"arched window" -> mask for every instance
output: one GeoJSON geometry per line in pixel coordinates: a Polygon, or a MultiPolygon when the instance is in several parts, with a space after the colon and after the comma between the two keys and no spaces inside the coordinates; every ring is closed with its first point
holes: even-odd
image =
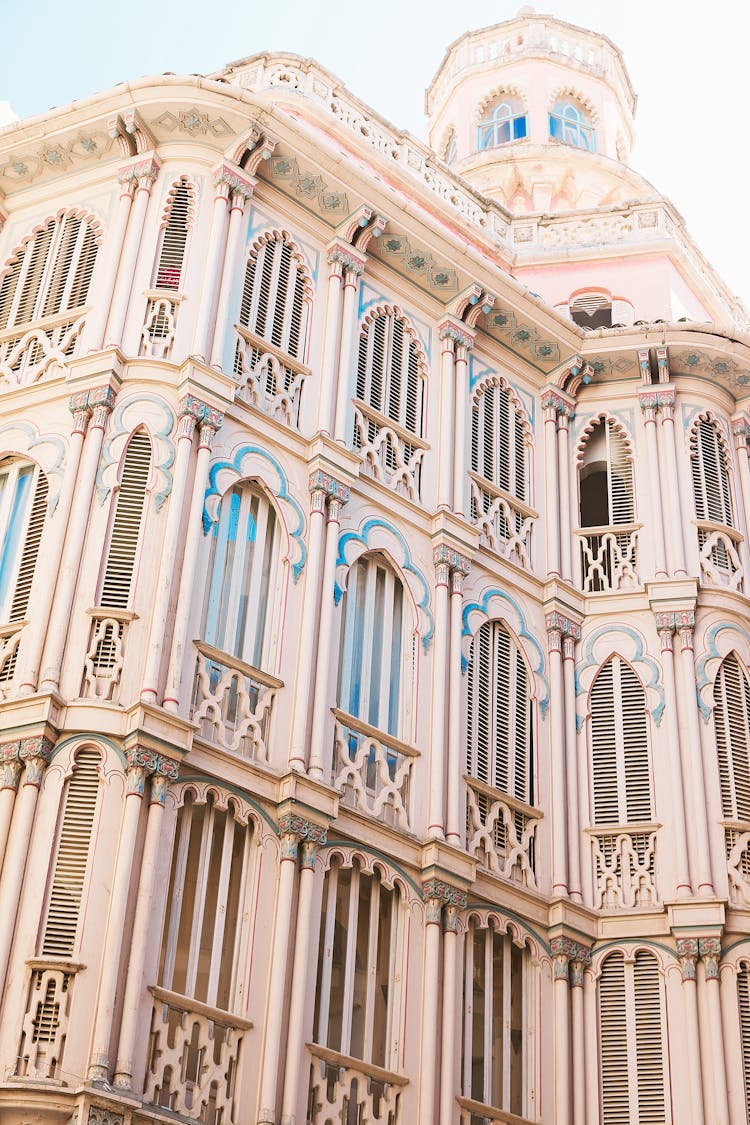
{"type": "Polygon", "coordinates": [[[357,371],[356,395],[363,403],[416,436],[422,436],[422,382],[418,347],[413,333],[402,316],[390,310],[378,315],[366,323],[360,336],[357,371]]]}
{"type": "Polygon", "coordinates": [[[206,589],[202,614],[201,637],[208,644],[257,668],[267,668],[271,660],[271,636],[274,623],[275,595],[279,577],[280,524],[276,510],[266,495],[257,485],[246,481],[236,485],[223,495],[216,520],[209,532],[210,544],[206,589]]]}
{"type": "Polygon", "coordinates": [[[726,585],[736,589],[742,586],[743,572],[738,552],[739,536],[725,529],[735,529],[728,451],[722,439],[717,422],[712,417],[700,418],[691,433],[691,458],[693,489],[698,527],[698,539],[702,579],[711,585],[726,585]]]}
{"type": "Polygon", "coordinates": [[[612,327],[612,302],[606,295],[598,293],[590,293],[580,295],[570,302],[569,310],[572,320],[581,327],[591,329],[612,327]]]}
{"type": "Polygon", "coordinates": [[[500,384],[488,384],[475,398],[472,407],[471,430],[471,518],[478,525],[484,542],[505,557],[527,566],[530,562],[531,511],[525,506],[529,496],[528,457],[524,419],[507,388],[500,384]]]}
{"type": "Polygon", "coordinates": [[[637,530],[634,525],[635,513],[632,463],[623,433],[611,419],[595,422],[586,441],[580,471],[580,517],[582,529],[594,529],[581,538],[582,562],[584,590],[588,592],[606,591],[634,584],[637,579],[637,530]]]}
{"type": "Polygon", "coordinates": [[[714,687],[714,715],[722,804],[722,814],[726,820],[750,822],[750,685],[737,657],[731,652],[720,665],[714,687]]]}
{"type": "Polygon", "coordinates": [[[589,113],[583,106],[568,98],[563,98],[556,101],[549,115],[549,133],[550,137],[565,144],[593,152],[597,150],[596,132],[589,113]]]}
{"type": "MultiPolygon", "coordinates": [[[[490,925],[482,926],[473,921],[466,936],[464,967],[464,1047],[462,1087],[464,1096],[493,1109],[525,1117],[532,1111],[527,1092],[527,1045],[530,1040],[529,1016],[534,1009],[530,996],[530,965],[528,951],[506,934],[490,925]]],[[[477,1119],[486,1119],[476,1110],[477,1119]]]]}
{"type": "Polygon", "coordinates": [[[591,740],[594,825],[619,825],[651,822],[652,810],[646,699],[640,681],[628,663],[616,655],[611,657],[598,673],[591,690],[591,740]]]}
{"type": "MultiPolygon", "coordinates": [[[[306,339],[307,318],[306,279],[302,264],[285,234],[275,234],[262,243],[260,247],[250,255],[246,268],[240,309],[239,322],[252,334],[299,361],[303,358],[306,339]]],[[[260,344],[257,349],[259,357],[263,349],[260,344]]]]}
{"type": "Polygon", "coordinates": [[[478,126],[477,139],[477,150],[481,151],[501,146],[511,141],[525,138],[527,134],[526,116],[521,100],[511,97],[503,97],[490,103],[485,110],[478,126]]]}
{"type": "Polygon", "coordinates": [[[27,325],[39,319],[77,311],[85,306],[97,251],[95,235],[90,225],[83,219],[73,215],[66,215],[51,219],[18,249],[0,282],[0,331],[27,325]]]}
{"type": "Polygon", "coordinates": [[[145,509],[146,491],[151,465],[151,440],[146,430],[136,430],[129,440],[123,464],[119,487],[114,500],[114,513],[111,524],[105,565],[98,604],[103,608],[125,609],[129,607],[145,509]]]}
{"type": "Polygon", "coordinates": [[[600,1047],[602,1125],[667,1125],[671,1120],[668,1090],[668,1067],[663,1028],[663,1001],[658,962],[650,952],[640,951],[626,961],[621,952],[612,953],[603,961],[599,985],[600,1047]]]}
{"type": "Polygon", "coordinates": [[[455,131],[451,130],[444,146],[444,151],[443,159],[448,165],[452,165],[456,161],[458,154],[458,144],[455,131]]]}
{"type": "Polygon", "coordinates": [[[193,190],[187,177],[183,177],[172,186],[165,212],[165,220],[161,234],[159,250],[154,273],[154,285],[155,289],[179,291],[181,286],[187,241],[191,225],[191,210],[193,203],[193,190]]]}
{"type": "Polygon", "coordinates": [[[47,510],[48,485],[46,476],[38,466],[31,462],[18,459],[0,460],[0,624],[24,621],[29,607],[30,596],[47,510]]]}

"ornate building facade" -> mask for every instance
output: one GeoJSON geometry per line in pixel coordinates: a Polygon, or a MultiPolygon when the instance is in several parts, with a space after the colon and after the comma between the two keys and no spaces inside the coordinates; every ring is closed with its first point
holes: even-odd
{"type": "Polygon", "coordinates": [[[183,1121],[217,1125],[747,1125],[750,1105],[750,344],[746,314],[695,247],[674,207],[628,166],[636,100],[619,50],[604,37],[524,9],[515,20],[465,35],[449,48],[427,93],[430,147],[394,129],[310,59],[256,54],[212,75],[142,79],[0,132],[0,1125],[123,1125],[183,1121]]]}

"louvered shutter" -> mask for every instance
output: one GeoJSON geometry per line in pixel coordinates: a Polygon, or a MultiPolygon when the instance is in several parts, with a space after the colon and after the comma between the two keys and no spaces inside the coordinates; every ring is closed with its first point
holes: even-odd
{"type": "Polygon", "coordinates": [[[740,970],[737,977],[741,1040],[744,1078],[745,1104],[749,1120],[750,1118],[750,983],[747,963],[740,970]]]}
{"type": "Polygon", "coordinates": [[[722,663],[718,672],[714,689],[716,742],[721,789],[723,815],[728,819],[750,821],[750,686],[735,654],[730,654],[722,663]]]}
{"type": "Polygon", "coordinates": [[[47,509],[48,484],[45,474],[39,471],[37,479],[14,591],[10,614],[10,621],[20,621],[25,618],[28,608],[31,590],[47,509]]]}
{"type": "Polygon", "coordinates": [[[629,1079],[629,1068],[624,964],[622,954],[612,954],[603,962],[599,984],[600,1040],[602,1119],[602,1125],[631,1125],[629,1079]]]}
{"type": "Polygon", "coordinates": [[[357,397],[374,409],[417,436],[422,436],[423,418],[423,381],[421,377],[417,345],[403,319],[391,312],[380,314],[368,323],[359,340],[356,391],[357,397]]]}
{"type": "Polygon", "coordinates": [[[634,993],[635,1023],[635,1060],[637,1076],[637,1115],[635,1119],[639,1125],[663,1125],[666,1119],[665,1110],[665,1090],[660,988],[658,965],[653,955],[641,950],[636,955],[632,968],[634,993]]]}
{"type": "Polygon", "coordinates": [[[4,330],[8,325],[11,311],[22,268],[22,257],[11,265],[4,275],[0,284],[0,331],[4,330]]]}
{"type": "Polygon", "coordinates": [[[32,236],[19,253],[16,260],[0,283],[0,329],[28,324],[37,319],[79,309],[86,303],[97,252],[95,235],[87,223],[78,217],[65,216],[49,222],[32,236]]]}
{"type": "Polygon", "coordinates": [[[37,233],[25,248],[22,272],[18,288],[17,305],[11,321],[13,325],[25,324],[34,319],[37,301],[55,228],[55,223],[49,223],[45,228],[37,233]]]}
{"type": "Polygon", "coordinates": [[[303,359],[306,340],[307,318],[307,303],[305,297],[305,280],[302,267],[293,250],[282,235],[266,242],[249,258],[246,268],[240,310],[240,323],[250,331],[296,359],[303,359]]]}
{"type": "Polygon", "coordinates": [[[73,954],[78,928],[81,901],[87,872],[93,822],[96,811],[99,789],[99,751],[84,748],[77,756],[72,775],[67,785],[64,811],[53,872],[51,889],[46,914],[41,951],[43,956],[69,958],[73,954]]]}
{"type": "Polygon", "coordinates": [[[526,444],[523,422],[509,393],[503,386],[489,385],[482,392],[472,408],[472,447],[471,460],[472,470],[500,488],[521,500],[527,500],[526,444]]]}
{"type": "Polygon", "coordinates": [[[692,464],[693,485],[697,519],[720,523],[730,527],[734,525],[728,467],[716,423],[710,419],[700,419],[695,431],[692,464]]]}
{"type": "Polygon", "coordinates": [[[176,291],[180,290],[187,239],[189,231],[190,187],[184,179],[179,182],[170,201],[168,219],[163,234],[155,275],[155,288],[176,291]]]}
{"type": "Polygon", "coordinates": [[[135,432],[128,443],[119,490],[115,502],[115,513],[112,525],[100,601],[102,607],[123,609],[128,607],[145,503],[145,491],[149,476],[151,459],[151,443],[147,434],[140,430],[135,432]]]}
{"type": "Polygon", "coordinates": [[[632,463],[629,458],[623,435],[612,422],[608,421],[606,427],[610,522],[612,526],[632,523],[634,519],[634,508],[632,463]]]}
{"type": "Polygon", "coordinates": [[[594,810],[595,825],[643,823],[651,821],[651,794],[647,724],[643,689],[629,664],[614,656],[599,671],[591,691],[591,740],[594,810]]]}

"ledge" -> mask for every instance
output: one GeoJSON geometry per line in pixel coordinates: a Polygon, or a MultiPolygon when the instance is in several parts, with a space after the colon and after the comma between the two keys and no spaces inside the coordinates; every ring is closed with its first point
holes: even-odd
{"type": "Polygon", "coordinates": [[[180,1011],[199,1015],[223,1026],[231,1027],[242,1030],[250,1030],[254,1026],[252,1022],[242,1017],[171,991],[157,986],[150,986],[148,990],[157,1002],[166,1004],[170,1007],[180,1011]]]}

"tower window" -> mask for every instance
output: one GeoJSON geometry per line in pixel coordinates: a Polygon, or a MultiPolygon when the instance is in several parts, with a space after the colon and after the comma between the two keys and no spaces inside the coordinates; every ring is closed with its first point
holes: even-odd
{"type": "Polygon", "coordinates": [[[593,126],[590,115],[584,108],[569,99],[556,101],[549,115],[549,133],[550,137],[565,144],[592,152],[597,152],[596,131],[593,126]]]}
{"type": "Polygon", "coordinates": [[[570,304],[569,309],[572,320],[581,327],[591,329],[612,327],[612,302],[605,294],[588,293],[575,298],[570,304]]]}
{"type": "Polygon", "coordinates": [[[477,145],[478,151],[494,148],[512,141],[525,138],[527,134],[526,115],[522,105],[518,99],[501,99],[490,104],[478,126],[477,145]]]}

